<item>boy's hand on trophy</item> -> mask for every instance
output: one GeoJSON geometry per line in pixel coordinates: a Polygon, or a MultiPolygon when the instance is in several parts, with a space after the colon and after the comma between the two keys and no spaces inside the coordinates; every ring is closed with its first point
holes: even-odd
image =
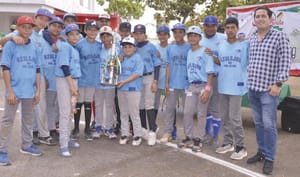
{"type": "Polygon", "coordinates": [[[126,84],[125,80],[122,80],[118,82],[117,87],[117,88],[121,88],[122,86],[126,84]]]}
{"type": "Polygon", "coordinates": [[[121,63],[122,62],[124,58],[124,56],[123,55],[119,55],[119,59],[121,63]]]}

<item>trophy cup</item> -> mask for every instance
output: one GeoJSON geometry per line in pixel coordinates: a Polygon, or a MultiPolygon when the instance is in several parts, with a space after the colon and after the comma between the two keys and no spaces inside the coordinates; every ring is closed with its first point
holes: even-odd
{"type": "Polygon", "coordinates": [[[100,83],[103,85],[116,86],[118,83],[119,79],[119,75],[121,72],[121,64],[118,56],[116,52],[116,41],[114,37],[113,40],[111,51],[106,60],[104,66],[101,77],[101,79],[100,83]]]}

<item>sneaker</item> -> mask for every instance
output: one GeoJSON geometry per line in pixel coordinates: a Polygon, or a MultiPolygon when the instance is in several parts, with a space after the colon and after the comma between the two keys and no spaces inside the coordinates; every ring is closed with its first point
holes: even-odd
{"type": "Polygon", "coordinates": [[[39,145],[40,144],[39,137],[39,133],[36,131],[34,131],[33,134],[33,138],[32,143],[35,145],[39,145]]]}
{"type": "Polygon", "coordinates": [[[223,144],[222,146],[216,149],[216,153],[222,154],[226,154],[225,153],[234,151],[234,146],[231,144],[223,144]]]}
{"type": "Polygon", "coordinates": [[[47,136],[49,137],[39,137],[39,139],[40,143],[45,144],[51,146],[53,146],[57,144],[52,138],[53,137],[47,136]]]}
{"type": "Polygon", "coordinates": [[[275,162],[266,159],[263,166],[263,173],[267,175],[271,175],[273,170],[273,163],[275,162]]]}
{"type": "Polygon", "coordinates": [[[187,137],[181,141],[178,145],[178,148],[188,148],[192,147],[193,143],[191,138],[187,137]]]}
{"type": "Polygon", "coordinates": [[[207,134],[205,134],[202,139],[202,143],[205,144],[210,144],[212,141],[213,137],[211,135],[207,134]]]}
{"type": "Polygon", "coordinates": [[[85,139],[88,141],[92,141],[93,140],[93,136],[90,130],[86,130],[85,133],[85,139]]]}
{"type": "Polygon", "coordinates": [[[151,146],[155,145],[156,143],[156,133],[152,131],[150,131],[148,137],[148,145],[151,146]]]}
{"type": "Polygon", "coordinates": [[[176,140],[177,136],[177,129],[175,125],[171,134],[172,138],[172,140],[176,140]]]}
{"type": "Polygon", "coordinates": [[[240,160],[247,156],[247,152],[245,148],[243,147],[241,147],[237,146],[236,149],[237,150],[233,153],[232,154],[230,157],[231,159],[236,160],[240,160]]]}
{"type": "Polygon", "coordinates": [[[166,143],[172,140],[172,137],[170,133],[167,133],[163,135],[163,136],[160,140],[161,143],[166,143]]]}
{"type": "Polygon", "coordinates": [[[127,136],[121,136],[120,141],[119,139],[119,144],[124,145],[128,143],[128,141],[129,141],[127,136]]]}
{"type": "Polygon", "coordinates": [[[142,137],[144,140],[148,140],[149,135],[149,131],[147,129],[143,128],[142,129],[142,135],[143,133],[142,137]]]}
{"type": "Polygon", "coordinates": [[[194,143],[192,147],[192,151],[195,152],[201,152],[202,150],[202,146],[201,139],[200,138],[196,138],[192,141],[194,141],[194,143]]]}
{"type": "Polygon", "coordinates": [[[79,139],[79,135],[80,133],[79,129],[73,129],[71,132],[70,138],[73,140],[75,140],[79,139]]]}
{"type": "Polygon", "coordinates": [[[11,165],[8,155],[8,153],[4,152],[0,152],[0,165],[2,166],[6,166],[11,165]]]}
{"type": "Polygon", "coordinates": [[[247,160],[247,163],[250,164],[258,162],[263,161],[265,158],[264,154],[261,152],[257,152],[257,154],[251,157],[247,160]]]}
{"type": "Polygon", "coordinates": [[[80,148],[80,144],[77,142],[73,140],[70,140],[68,143],[68,147],[70,148],[74,148],[75,149],[80,148]]]}
{"type": "Polygon", "coordinates": [[[25,149],[23,148],[20,149],[20,152],[24,154],[29,154],[35,156],[41,156],[43,154],[42,151],[39,150],[36,146],[32,145],[31,146],[25,149]]]}
{"type": "Polygon", "coordinates": [[[140,137],[134,137],[133,142],[132,140],[132,145],[135,146],[139,146],[141,144],[142,140],[142,138],[140,137]]]}
{"type": "Polygon", "coordinates": [[[104,134],[104,129],[103,131],[102,126],[97,126],[95,130],[95,132],[93,132],[92,137],[96,139],[99,139],[101,136],[102,135],[104,134]]]}
{"type": "Polygon", "coordinates": [[[64,148],[60,148],[60,156],[69,158],[72,157],[71,153],[70,153],[68,148],[66,147],[64,148]]]}
{"type": "Polygon", "coordinates": [[[105,135],[109,137],[109,139],[116,139],[117,138],[116,134],[115,134],[113,129],[111,128],[112,129],[105,130],[105,135]]]}

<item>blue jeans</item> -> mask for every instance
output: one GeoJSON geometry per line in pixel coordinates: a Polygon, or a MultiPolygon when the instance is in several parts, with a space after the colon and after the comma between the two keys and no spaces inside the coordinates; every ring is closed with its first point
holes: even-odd
{"type": "Polygon", "coordinates": [[[259,92],[251,90],[249,90],[248,95],[250,104],[252,109],[254,120],[256,132],[256,139],[258,146],[258,151],[263,153],[264,154],[266,159],[273,161],[274,161],[275,157],[277,141],[277,126],[276,128],[277,120],[277,106],[279,102],[279,97],[277,96],[275,97],[270,95],[268,91],[264,92],[259,92]]]}

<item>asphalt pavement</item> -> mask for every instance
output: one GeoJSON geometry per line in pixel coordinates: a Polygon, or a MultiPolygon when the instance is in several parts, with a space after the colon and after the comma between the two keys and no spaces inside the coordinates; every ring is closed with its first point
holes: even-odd
{"type": "MultiPolygon", "coordinates": [[[[191,152],[189,149],[185,150],[177,149],[176,144],[183,138],[182,113],[179,108],[177,121],[178,133],[178,139],[167,144],[157,144],[151,148],[144,140],[141,146],[137,147],[133,147],[130,143],[126,145],[119,145],[117,140],[111,140],[106,137],[102,137],[98,140],[90,142],[84,140],[82,130],[81,136],[79,141],[81,145],[80,149],[71,150],[73,158],[63,158],[59,156],[58,151],[59,147],[55,146],[39,145],[39,148],[44,152],[43,156],[37,157],[21,154],[19,151],[21,138],[20,131],[20,117],[17,113],[11,141],[9,147],[9,153],[12,165],[8,166],[0,166],[0,177],[105,177],[109,176],[114,177],[232,177],[255,176],[265,176],[261,174],[263,164],[259,163],[252,165],[246,163],[246,158],[240,161],[230,160],[230,153],[224,155],[216,154],[212,148],[205,145],[202,152],[198,153],[191,152]]],[[[280,129],[281,112],[278,112],[278,146],[277,157],[274,168],[273,176],[280,177],[295,177],[300,176],[300,141],[300,134],[293,134],[285,132],[280,129]]],[[[242,113],[246,139],[245,138],[248,153],[248,157],[254,155],[257,149],[254,126],[252,120],[251,110],[247,108],[243,108],[242,113]]],[[[0,77],[0,94],[2,98],[0,100],[0,118],[3,113],[3,94],[4,90],[3,79],[0,77]]],[[[162,136],[164,112],[159,111],[158,122],[160,129],[158,137],[162,136]]]]}

